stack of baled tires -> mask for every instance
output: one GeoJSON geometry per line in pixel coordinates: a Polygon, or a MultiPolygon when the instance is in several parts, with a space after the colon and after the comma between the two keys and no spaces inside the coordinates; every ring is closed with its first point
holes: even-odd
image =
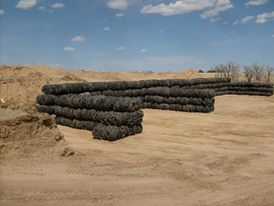
{"type": "Polygon", "coordinates": [[[189,89],[181,88],[178,86],[169,87],[165,86],[166,87],[155,87],[139,89],[132,89],[121,91],[123,90],[108,90],[97,92],[91,92],[90,95],[100,95],[122,97],[126,97],[137,98],[141,100],[142,104],[142,108],[148,108],[165,110],[169,110],[189,112],[201,112],[206,113],[214,111],[214,101],[215,91],[211,90],[189,89]]]}
{"type": "Polygon", "coordinates": [[[45,85],[42,89],[44,95],[37,96],[37,104],[38,111],[56,115],[56,123],[67,126],[82,129],[92,130],[94,138],[113,141],[131,135],[137,134],[142,132],[142,126],[143,112],[139,109],[146,108],[191,112],[199,112],[208,113],[214,111],[214,96],[219,95],[232,94],[270,96],[273,95],[273,84],[269,83],[252,83],[244,82],[232,83],[229,78],[199,78],[190,80],[180,79],[154,80],[128,81],[98,82],[51,85],[45,85]]]}
{"type": "Polygon", "coordinates": [[[94,138],[113,141],[124,137],[142,132],[142,126],[143,112],[139,109],[146,108],[192,112],[212,112],[214,109],[214,100],[215,90],[184,88],[182,87],[204,84],[210,84],[223,82],[229,80],[221,78],[211,78],[209,79],[196,79],[186,80],[182,79],[160,80],[125,81],[105,82],[82,83],[51,85],[45,85],[42,89],[44,95],[37,96],[37,107],[38,111],[56,115],[56,123],[58,124],[81,129],[91,130],[93,134],[94,138]]]}
{"type": "Polygon", "coordinates": [[[273,84],[271,83],[261,83],[243,82],[239,82],[237,83],[230,83],[229,85],[225,85],[219,88],[215,88],[216,94],[216,96],[219,95],[233,94],[238,95],[247,95],[266,96],[272,96],[273,94],[273,84]]]}
{"type": "Polygon", "coordinates": [[[37,108],[39,112],[42,112],[56,115],[56,123],[62,125],[80,129],[92,130],[94,138],[113,141],[132,135],[138,134],[142,132],[142,126],[143,112],[140,110],[141,106],[141,101],[137,99],[100,96],[92,96],[85,94],[75,95],[77,94],[61,95],[55,96],[57,95],[46,94],[37,97],[37,108]]]}
{"type": "Polygon", "coordinates": [[[192,89],[213,89],[215,90],[215,94],[216,96],[232,94],[230,95],[245,95],[266,96],[272,96],[273,94],[273,84],[271,83],[266,83],[246,82],[220,82],[218,83],[206,84],[202,84],[185,87],[185,88],[192,89]]]}
{"type": "Polygon", "coordinates": [[[127,97],[141,100],[142,104],[142,108],[148,108],[179,111],[192,112],[205,112],[205,113],[214,111],[214,99],[215,93],[214,89],[207,89],[185,88],[187,87],[191,87],[199,85],[216,84],[230,81],[230,79],[224,78],[200,78],[196,79],[192,79],[188,80],[182,79],[152,80],[130,81],[99,82],[89,83],[64,84],[56,85],[45,85],[42,90],[46,94],[57,95],[80,94],[86,93],[86,95],[95,96],[101,95],[113,97],[127,97]]]}
{"type": "MultiPolygon", "coordinates": [[[[129,81],[92,83],[84,85],[78,91],[84,92],[88,92],[92,96],[100,95],[120,97],[125,97],[138,98],[143,102],[142,108],[149,108],[156,109],[180,111],[189,112],[202,112],[206,113],[214,111],[214,101],[215,91],[211,89],[210,90],[206,89],[201,90],[193,88],[184,88],[187,87],[203,84],[210,84],[224,82],[224,81],[228,83],[229,79],[221,78],[200,78],[196,79],[192,79],[188,80],[182,79],[153,80],[129,81]],[[104,85],[103,89],[99,89],[98,85],[95,84],[104,85]]],[[[58,94],[64,92],[64,88],[58,87],[58,94]]],[[[73,85],[66,85],[65,87],[72,91],[72,90],[77,91],[71,87],[73,85]]]]}

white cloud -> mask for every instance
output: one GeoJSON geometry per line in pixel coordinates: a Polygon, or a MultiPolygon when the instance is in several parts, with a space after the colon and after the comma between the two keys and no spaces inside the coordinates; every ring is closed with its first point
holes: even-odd
{"type": "Polygon", "coordinates": [[[80,43],[86,41],[86,37],[85,36],[77,35],[79,36],[75,36],[70,40],[74,42],[79,42],[80,43]]]}
{"type": "Polygon", "coordinates": [[[214,23],[220,20],[220,18],[218,17],[213,17],[208,20],[212,23],[214,23]]]}
{"type": "Polygon", "coordinates": [[[227,10],[233,8],[233,6],[230,1],[231,0],[217,0],[214,6],[212,7],[214,8],[211,8],[205,11],[200,15],[202,17],[200,18],[206,19],[218,16],[220,12],[226,11],[227,10]]]}
{"type": "Polygon", "coordinates": [[[16,6],[16,8],[21,9],[27,9],[33,7],[37,4],[37,0],[22,0],[18,1],[18,2],[16,6]]]}
{"type": "Polygon", "coordinates": [[[64,48],[65,53],[66,52],[70,52],[75,50],[75,48],[67,46],[65,47],[64,48]]]}
{"type": "Polygon", "coordinates": [[[62,3],[55,3],[50,6],[54,9],[59,9],[64,8],[65,5],[62,3]]]}
{"type": "Polygon", "coordinates": [[[256,19],[256,23],[262,24],[268,22],[266,21],[273,20],[274,18],[274,10],[273,12],[265,13],[264,13],[257,15],[256,19]]]}
{"type": "Polygon", "coordinates": [[[143,48],[144,49],[142,49],[139,51],[143,53],[147,52],[147,50],[143,48]]]}
{"type": "Polygon", "coordinates": [[[122,13],[116,13],[115,16],[118,17],[122,17],[126,14],[122,13]]]}
{"type": "Polygon", "coordinates": [[[104,31],[110,31],[110,27],[104,27],[104,31]]]}
{"type": "Polygon", "coordinates": [[[224,25],[228,24],[229,22],[228,21],[224,21],[223,24],[224,25]]]}
{"type": "Polygon", "coordinates": [[[228,9],[233,8],[233,6],[230,1],[230,0],[183,0],[178,0],[173,3],[166,4],[162,3],[154,6],[151,4],[149,4],[145,6],[141,9],[141,13],[148,14],[159,14],[164,16],[168,16],[180,14],[189,13],[194,11],[198,11],[205,10],[201,15],[201,18],[206,19],[218,16],[219,13],[228,9]]]}
{"type": "Polygon", "coordinates": [[[47,10],[44,6],[40,6],[39,8],[38,6],[38,10],[44,11],[48,11],[47,10]]]}
{"type": "Polygon", "coordinates": [[[125,47],[118,47],[117,50],[125,50],[125,47]]]}
{"type": "Polygon", "coordinates": [[[241,24],[245,24],[249,22],[254,19],[256,18],[253,16],[247,16],[245,17],[240,20],[238,20],[234,21],[233,25],[241,24]]]}
{"type": "Polygon", "coordinates": [[[0,10],[0,16],[4,15],[5,13],[5,11],[4,10],[0,10]]]}
{"type": "Polygon", "coordinates": [[[44,6],[39,6],[41,7],[36,8],[41,11],[46,12],[52,13],[54,11],[51,9],[49,9],[44,6]]]}
{"type": "Polygon", "coordinates": [[[108,0],[106,4],[107,6],[108,7],[112,9],[125,10],[126,10],[128,5],[128,1],[126,0],[108,0]]]}
{"type": "Polygon", "coordinates": [[[169,16],[179,14],[188,13],[197,10],[201,10],[207,8],[211,5],[211,3],[209,4],[207,0],[203,1],[197,0],[199,1],[192,1],[186,0],[180,1],[182,0],[177,0],[177,1],[173,3],[167,4],[162,3],[154,6],[151,4],[149,4],[145,6],[141,9],[141,13],[148,14],[160,14],[164,16],[169,16]]]}
{"type": "Polygon", "coordinates": [[[257,6],[265,4],[270,0],[248,0],[245,5],[257,6]]]}

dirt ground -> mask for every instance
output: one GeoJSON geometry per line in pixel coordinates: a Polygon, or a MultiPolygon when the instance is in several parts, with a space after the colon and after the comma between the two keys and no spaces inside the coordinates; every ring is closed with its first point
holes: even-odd
{"type": "Polygon", "coordinates": [[[92,132],[58,126],[66,141],[75,151],[75,155],[64,157],[48,152],[25,156],[21,155],[0,156],[0,205],[61,205],[71,206],[82,205],[174,205],[230,206],[234,205],[249,206],[274,206],[274,97],[259,97],[227,95],[227,96],[216,97],[215,112],[209,114],[187,113],[144,109],[143,133],[114,142],[108,142],[92,139],[92,132]]]}

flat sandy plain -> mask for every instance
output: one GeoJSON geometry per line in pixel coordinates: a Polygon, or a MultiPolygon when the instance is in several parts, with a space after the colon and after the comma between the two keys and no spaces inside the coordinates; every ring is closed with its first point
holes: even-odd
{"type": "MultiPolygon", "coordinates": [[[[91,132],[58,126],[65,139],[75,152],[74,156],[62,157],[50,152],[36,153],[27,156],[10,154],[1,159],[0,166],[0,205],[92,205],[183,205],[230,206],[234,205],[249,206],[274,206],[274,97],[259,97],[226,95],[216,98],[215,111],[209,114],[187,113],[144,109],[143,133],[114,142],[99,141],[92,138],[91,132]]],[[[32,98],[29,102],[21,98],[26,102],[23,107],[13,99],[8,107],[20,109],[34,102],[32,98]]],[[[114,74],[102,73],[100,79],[112,80],[114,74]]],[[[40,75],[39,84],[34,83],[38,94],[43,81],[44,76],[40,75]]],[[[73,72],[74,76],[84,79],[82,73],[73,72]]],[[[18,87],[18,91],[27,89],[27,87],[18,87]]],[[[17,71],[11,71],[11,75],[18,75],[17,71]]],[[[140,79],[143,77],[135,76],[131,79],[140,79]]],[[[196,77],[200,75],[193,72],[192,76],[196,77]]],[[[48,81],[59,82],[56,78],[48,81]]],[[[166,78],[172,78],[170,73],[166,78]]],[[[165,78],[164,74],[158,77],[165,78]]],[[[137,74],[125,74],[129,76],[137,74]]],[[[11,83],[10,87],[16,87],[11,83]]]]}

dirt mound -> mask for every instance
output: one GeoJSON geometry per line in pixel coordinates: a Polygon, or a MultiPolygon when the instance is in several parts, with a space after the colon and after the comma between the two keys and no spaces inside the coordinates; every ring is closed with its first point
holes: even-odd
{"type": "Polygon", "coordinates": [[[18,109],[18,108],[29,111],[30,110],[34,110],[35,103],[35,99],[41,92],[41,86],[48,84],[65,83],[80,82],[84,82],[84,80],[71,73],[70,71],[54,68],[50,68],[39,66],[0,66],[0,104],[4,104],[9,107],[14,109],[18,109]]]}
{"type": "MultiPolygon", "coordinates": [[[[22,156],[37,155],[45,153],[51,154],[62,155],[66,155],[66,151],[65,153],[63,153],[65,149],[68,146],[64,139],[62,135],[57,128],[52,117],[48,115],[34,114],[30,114],[19,110],[15,110],[0,108],[0,157],[13,156],[22,156]]],[[[66,149],[67,152],[69,149],[66,149]]]]}

